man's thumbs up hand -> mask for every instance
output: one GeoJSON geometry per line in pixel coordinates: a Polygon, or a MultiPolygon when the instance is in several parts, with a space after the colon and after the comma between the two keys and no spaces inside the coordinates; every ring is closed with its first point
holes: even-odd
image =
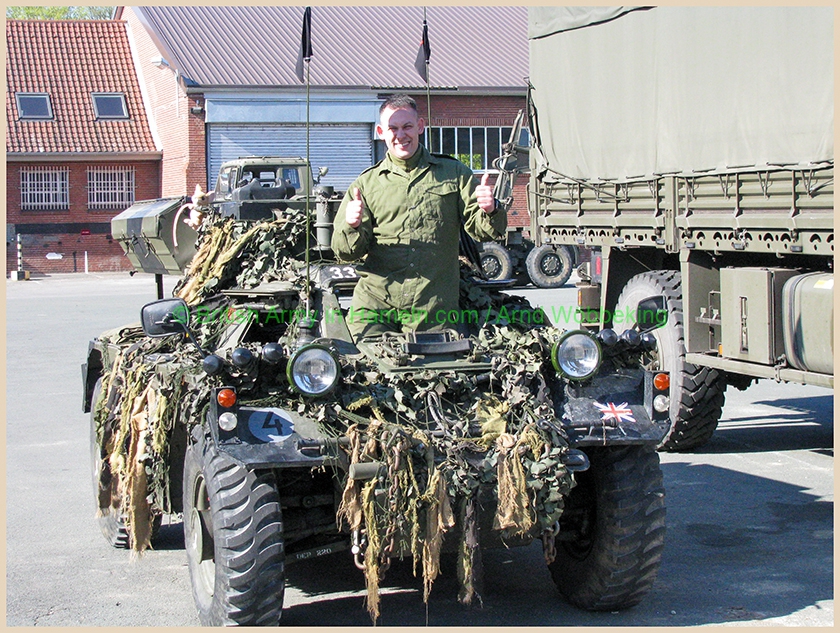
{"type": "Polygon", "coordinates": [[[352,228],[357,228],[361,223],[364,206],[359,188],[355,188],[353,199],[346,205],[345,216],[347,224],[352,228]]]}
{"type": "Polygon", "coordinates": [[[485,172],[482,177],[481,182],[476,188],[476,196],[478,204],[485,213],[492,213],[495,209],[496,201],[495,203],[493,188],[488,185],[489,173],[485,172]]]}

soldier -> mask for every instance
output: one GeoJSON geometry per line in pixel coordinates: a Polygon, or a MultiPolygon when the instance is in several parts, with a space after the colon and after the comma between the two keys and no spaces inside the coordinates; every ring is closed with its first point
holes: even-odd
{"type": "Polygon", "coordinates": [[[430,154],[420,143],[425,124],[418,114],[415,101],[407,95],[394,95],[381,105],[377,134],[385,141],[388,151],[386,158],[360,175],[348,190],[335,219],[331,248],[341,261],[365,260],[358,268],[360,279],[356,287],[347,320],[351,333],[357,338],[378,335],[385,331],[429,330],[456,326],[459,294],[459,228],[462,223],[467,232],[478,241],[497,239],[506,231],[506,215],[500,212],[485,173],[479,186],[475,185],[472,170],[452,157],[430,154]]]}

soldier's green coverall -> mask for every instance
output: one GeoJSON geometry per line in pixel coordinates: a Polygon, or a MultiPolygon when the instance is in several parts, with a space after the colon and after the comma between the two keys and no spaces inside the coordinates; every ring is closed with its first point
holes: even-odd
{"type": "Polygon", "coordinates": [[[474,175],[467,166],[453,158],[431,154],[423,146],[406,162],[388,154],[384,160],[362,173],[348,190],[336,215],[331,247],[339,260],[347,262],[365,259],[357,268],[360,279],[355,289],[347,321],[349,329],[355,337],[375,335],[385,331],[429,330],[456,326],[459,302],[459,226],[462,221],[466,230],[475,240],[484,241],[500,238],[506,229],[506,216],[503,212],[485,213],[476,203],[474,175]],[[352,200],[356,187],[360,190],[364,208],[361,224],[355,230],[345,221],[345,206],[352,200]]]}

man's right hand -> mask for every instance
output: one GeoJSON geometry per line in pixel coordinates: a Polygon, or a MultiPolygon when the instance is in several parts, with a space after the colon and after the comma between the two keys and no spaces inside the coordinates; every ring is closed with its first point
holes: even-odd
{"type": "Polygon", "coordinates": [[[352,228],[357,228],[361,223],[364,206],[361,196],[360,190],[356,187],[354,194],[353,200],[347,204],[345,212],[345,218],[348,225],[352,228]]]}

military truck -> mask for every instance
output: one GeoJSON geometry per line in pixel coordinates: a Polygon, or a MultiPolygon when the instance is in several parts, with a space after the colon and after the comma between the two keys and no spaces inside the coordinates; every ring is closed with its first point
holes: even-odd
{"type": "Polygon", "coordinates": [[[663,297],[669,320],[656,333],[658,345],[649,365],[671,372],[671,427],[660,448],[667,450],[689,450],[707,442],[718,424],[727,384],[741,390],[760,378],[833,388],[833,95],[833,12],[829,7],[703,7],[607,8],[533,7],[529,12],[531,164],[529,203],[532,236],[537,243],[589,246],[594,252],[578,291],[579,314],[585,328],[622,327],[638,303],[653,296],[663,297]]]}
{"type": "MultiPolygon", "coordinates": [[[[163,515],[182,515],[188,565],[196,607],[202,624],[277,625],[282,612],[286,565],[340,552],[351,556],[367,580],[367,608],[374,622],[379,614],[379,581],[393,558],[412,557],[423,578],[425,601],[440,570],[440,552],[456,552],[462,603],[480,597],[481,548],[519,546],[540,538],[553,580],[569,602],[585,609],[613,610],[637,604],[653,585],[664,545],[665,499],[656,447],[668,427],[668,373],[643,369],[639,359],[655,345],[657,305],[642,306],[638,325],[623,331],[562,331],[549,326],[545,313],[479,277],[479,261],[463,257],[460,312],[437,329],[353,341],[347,326],[349,299],[358,277],[354,266],[334,261],[329,250],[330,226],[342,195],[322,186],[307,191],[307,163],[274,158],[250,158],[223,165],[212,205],[190,246],[195,252],[173,294],[143,306],[138,323],[107,331],[91,342],[83,369],[83,409],[90,414],[93,484],[99,525],[109,544],[142,552],[153,542],[163,515]],[[255,178],[273,199],[247,193],[255,178]]],[[[115,233],[140,270],[156,272],[160,262],[180,262],[188,241],[175,223],[181,200],[138,204],[114,219],[115,233]]]]}

